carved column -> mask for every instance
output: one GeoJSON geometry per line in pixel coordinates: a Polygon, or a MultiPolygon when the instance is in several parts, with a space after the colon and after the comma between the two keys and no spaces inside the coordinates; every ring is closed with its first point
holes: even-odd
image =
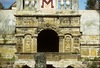
{"type": "Polygon", "coordinates": [[[63,36],[59,36],[59,52],[63,52],[63,41],[64,37],[63,36]]]}
{"type": "Polygon", "coordinates": [[[24,43],[24,38],[21,40],[23,40],[23,44],[22,48],[23,46],[23,51],[21,52],[24,52],[24,46],[25,48],[24,43]]]}
{"type": "Polygon", "coordinates": [[[37,36],[33,36],[33,53],[37,52],[37,36]]]}

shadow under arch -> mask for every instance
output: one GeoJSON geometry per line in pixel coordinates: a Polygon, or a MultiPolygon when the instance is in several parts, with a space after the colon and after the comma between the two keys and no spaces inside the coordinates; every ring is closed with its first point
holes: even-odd
{"type": "Polygon", "coordinates": [[[22,68],[31,68],[29,66],[25,65],[23,65],[22,68]]]}
{"type": "Polygon", "coordinates": [[[68,68],[75,68],[73,67],[69,65],[70,66],[65,67],[68,68]]]}
{"type": "Polygon", "coordinates": [[[48,63],[46,68],[55,68],[53,65],[49,64],[48,63]]]}
{"type": "Polygon", "coordinates": [[[54,30],[50,29],[46,29],[42,30],[38,35],[37,40],[37,52],[59,52],[59,39],[58,35],[54,30]]]}

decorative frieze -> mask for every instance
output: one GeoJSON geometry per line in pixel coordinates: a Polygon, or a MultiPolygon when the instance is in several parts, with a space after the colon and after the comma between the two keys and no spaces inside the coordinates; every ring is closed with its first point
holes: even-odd
{"type": "Polygon", "coordinates": [[[78,26],[76,27],[80,26],[79,21],[79,17],[70,17],[64,18],[66,17],[60,17],[59,21],[60,19],[60,24],[58,25],[67,27],[71,26],[69,27],[73,27],[78,26]]]}
{"type": "Polygon", "coordinates": [[[16,25],[19,26],[38,26],[38,19],[37,21],[36,17],[19,17],[18,16],[16,25]]]}

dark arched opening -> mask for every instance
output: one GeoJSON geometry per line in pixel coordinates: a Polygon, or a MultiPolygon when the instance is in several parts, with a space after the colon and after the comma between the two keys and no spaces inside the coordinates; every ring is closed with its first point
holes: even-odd
{"type": "Polygon", "coordinates": [[[46,29],[47,30],[43,30],[38,34],[37,41],[37,52],[58,52],[59,50],[59,39],[58,35],[54,30],[46,29]]]}
{"type": "Polygon", "coordinates": [[[73,68],[75,67],[69,66],[65,67],[68,68],[73,68]]]}
{"type": "Polygon", "coordinates": [[[46,68],[55,68],[55,67],[49,64],[48,64],[46,68]]]}
{"type": "Polygon", "coordinates": [[[31,68],[29,66],[25,65],[23,65],[22,68],[31,68]]]}

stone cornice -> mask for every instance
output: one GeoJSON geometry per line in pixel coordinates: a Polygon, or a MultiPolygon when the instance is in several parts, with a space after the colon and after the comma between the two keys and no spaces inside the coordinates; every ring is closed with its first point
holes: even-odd
{"type": "Polygon", "coordinates": [[[28,15],[24,15],[16,14],[15,17],[80,17],[82,15],[78,14],[71,14],[67,15],[63,14],[48,14],[50,15],[44,14],[38,14],[28,15]]]}

